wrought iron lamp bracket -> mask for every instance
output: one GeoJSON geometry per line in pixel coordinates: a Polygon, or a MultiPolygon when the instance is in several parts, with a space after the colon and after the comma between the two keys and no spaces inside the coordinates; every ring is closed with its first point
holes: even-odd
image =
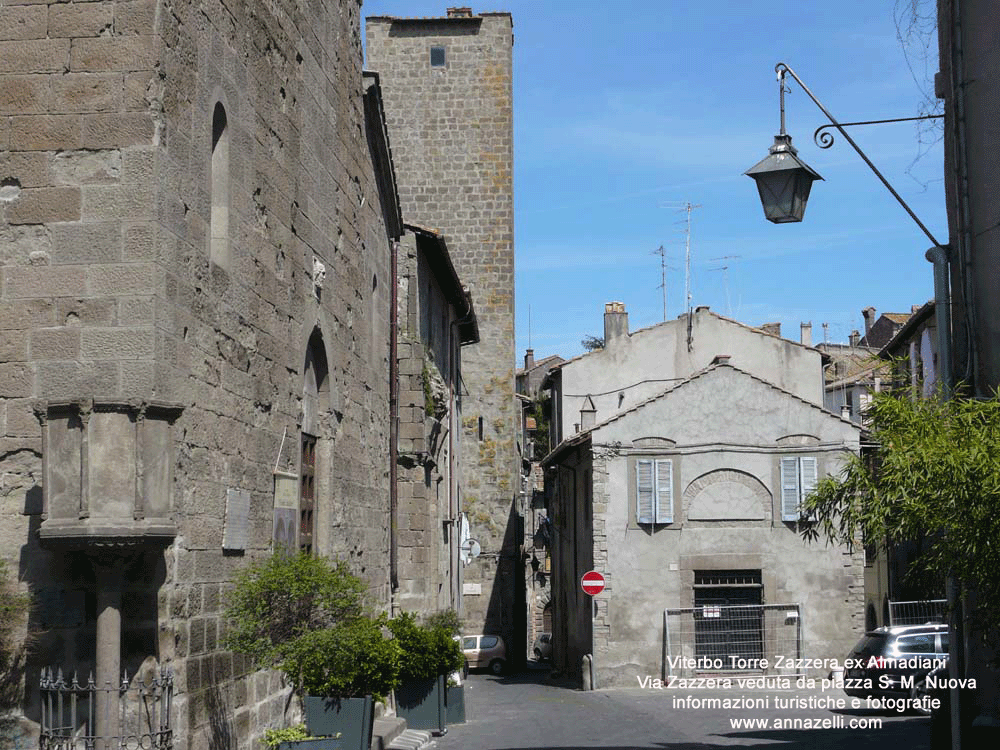
{"type": "Polygon", "coordinates": [[[833,145],[834,135],[826,130],[835,127],[844,139],[848,142],[933,244],[938,247],[943,246],[933,235],[868,157],[846,131],[845,126],[924,119],[930,119],[941,115],[936,115],[914,118],[902,118],[898,120],[882,120],[853,123],[840,123],[826,108],[790,67],[782,61],[775,66],[779,88],[780,99],[781,135],[786,135],[784,97],[788,90],[785,79],[786,75],[791,76],[828,119],[830,123],[817,129],[814,135],[814,140],[820,148],[826,149],[833,145]]]}

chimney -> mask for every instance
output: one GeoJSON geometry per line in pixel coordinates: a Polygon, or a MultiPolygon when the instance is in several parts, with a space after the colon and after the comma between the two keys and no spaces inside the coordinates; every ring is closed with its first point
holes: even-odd
{"type": "Polygon", "coordinates": [[[802,322],[800,325],[800,343],[806,346],[812,346],[812,326],[811,322],[802,322]]]}
{"type": "Polygon", "coordinates": [[[625,303],[615,301],[605,304],[604,325],[604,336],[606,348],[615,340],[628,335],[628,315],[626,311],[625,303]]]}
{"type": "Polygon", "coordinates": [[[473,16],[471,7],[452,7],[447,9],[447,18],[468,18],[473,16]]]}
{"type": "Polygon", "coordinates": [[[868,336],[875,321],[876,311],[874,307],[870,306],[863,309],[862,313],[865,323],[865,336],[868,336]]]}
{"type": "Polygon", "coordinates": [[[534,353],[532,348],[527,348],[524,357],[524,370],[530,370],[534,365],[534,353]]]}
{"type": "Polygon", "coordinates": [[[843,419],[850,420],[851,418],[851,407],[846,404],[841,405],[841,416],[843,419]]]}
{"type": "Polygon", "coordinates": [[[860,338],[860,334],[858,330],[853,330],[849,336],[849,340],[850,346],[855,347],[859,345],[860,338]]]}
{"type": "Polygon", "coordinates": [[[714,365],[728,365],[731,357],[727,354],[718,354],[713,358],[712,363],[714,365]]]}
{"type": "Polygon", "coordinates": [[[764,332],[768,334],[780,337],[781,333],[781,322],[773,322],[771,323],[765,323],[760,326],[760,329],[764,332]]]}

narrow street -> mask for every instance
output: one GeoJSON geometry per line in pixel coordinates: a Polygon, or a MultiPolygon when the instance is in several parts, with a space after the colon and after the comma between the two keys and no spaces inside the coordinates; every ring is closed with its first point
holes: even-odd
{"type": "Polygon", "coordinates": [[[445,735],[436,739],[439,750],[572,750],[576,748],[602,748],[606,750],[642,750],[649,749],[692,750],[739,746],[793,750],[848,748],[856,750],[897,747],[916,750],[929,749],[929,718],[862,710],[836,712],[823,709],[775,709],[776,700],[820,698],[829,696],[844,697],[839,691],[822,693],[818,690],[767,691],[669,690],[630,688],[580,692],[548,678],[547,671],[529,671],[522,674],[500,677],[482,674],[470,674],[465,693],[468,722],[463,725],[453,725],[445,735]],[[770,698],[769,710],[725,710],[714,708],[674,708],[674,703],[690,695],[693,699],[754,697],[770,698]],[[736,724],[748,719],[768,721],[798,719],[829,721],[827,728],[803,729],[746,728],[736,724]],[[867,724],[870,728],[851,728],[851,724],[867,724]]]}

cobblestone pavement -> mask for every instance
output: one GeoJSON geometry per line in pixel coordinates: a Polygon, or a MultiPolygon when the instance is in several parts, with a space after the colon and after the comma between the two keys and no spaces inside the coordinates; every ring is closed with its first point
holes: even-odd
{"type": "Polygon", "coordinates": [[[929,750],[929,719],[881,711],[850,708],[850,700],[841,691],[799,690],[667,690],[628,688],[582,692],[537,670],[511,676],[471,675],[465,689],[467,724],[451,726],[446,734],[436,739],[438,750],[573,750],[577,748],[602,748],[606,750],[703,750],[720,747],[749,746],[766,750],[871,750],[889,748],[929,750]],[[845,698],[849,708],[835,711],[821,706],[831,698],[845,698]],[[756,698],[756,709],[737,708],[745,697],[756,698]]]}

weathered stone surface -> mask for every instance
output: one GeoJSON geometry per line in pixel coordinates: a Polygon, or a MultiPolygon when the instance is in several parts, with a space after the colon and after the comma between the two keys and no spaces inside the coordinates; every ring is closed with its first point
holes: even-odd
{"type": "Polygon", "coordinates": [[[81,198],[79,187],[54,187],[52,188],[28,188],[21,190],[18,198],[6,206],[6,219],[9,224],[38,224],[80,220],[81,198]]]}
{"type": "Polygon", "coordinates": [[[52,151],[64,149],[77,149],[80,145],[82,122],[80,116],[70,115],[40,115],[36,116],[16,116],[11,118],[9,147],[16,151],[52,151]]]}
{"type": "Polygon", "coordinates": [[[32,39],[24,41],[0,41],[0,73],[14,73],[19,74],[53,72],[59,72],[65,70],[69,63],[70,43],[69,39],[32,39]]]}
{"type": "Polygon", "coordinates": [[[7,152],[0,152],[0,180],[15,180],[23,188],[47,186],[52,184],[52,177],[50,172],[48,155],[43,152],[7,152]]]}
{"type": "Polygon", "coordinates": [[[31,356],[32,360],[70,360],[74,361],[80,359],[80,331],[76,328],[59,327],[61,328],[45,328],[32,331],[30,340],[31,356]]]}
{"type": "Polygon", "coordinates": [[[55,4],[50,7],[48,18],[48,37],[53,38],[70,38],[95,37],[110,32],[113,23],[114,7],[109,4],[97,2],[71,3],[55,4]]]}
{"type": "Polygon", "coordinates": [[[117,148],[99,151],[90,150],[62,152],[54,155],[52,159],[52,173],[57,184],[73,185],[114,183],[120,178],[122,166],[122,154],[117,148]]]}
{"type": "Polygon", "coordinates": [[[69,264],[108,263],[122,260],[122,241],[119,224],[114,222],[96,222],[94,223],[70,223],[53,225],[51,231],[51,258],[53,264],[69,264]]]}
{"type": "Polygon", "coordinates": [[[90,39],[74,39],[69,62],[69,69],[74,72],[84,72],[135,71],[152,69],[158,60],[157,45],[153,37],[145,36],[128,36],[126,37],[101,37],[90,39]]]}
{"type": "Polygon", "coordinates": [[[31,40],[44,39],[46,35],[47,23],[47,8],[38,6],[9,6],[0,8],[0,41],[17,40],[31,40]]]}
{"type": "Polygon", "coordinates": [[[52,80],[50,106],[52,112],[62,114],[116,111],[120,107],[123,100],[123,79],[121,74],[67,74],[52,80]]]}
{"type": "Polygon", "coordinates": [[[73,296],[82,294],[85,290],[85,270],[80,267],[8,267],[4,268],[4,294],[9,299],[44,297],[73,296]]]}
{"type": "Polygon", "coordinates": [[[47,111],[50,92],[50,81],[48,76],[40,75],[8,75],[0,77],[0,115],[7,115],[37,113],[43,113],[47,111]]]}

